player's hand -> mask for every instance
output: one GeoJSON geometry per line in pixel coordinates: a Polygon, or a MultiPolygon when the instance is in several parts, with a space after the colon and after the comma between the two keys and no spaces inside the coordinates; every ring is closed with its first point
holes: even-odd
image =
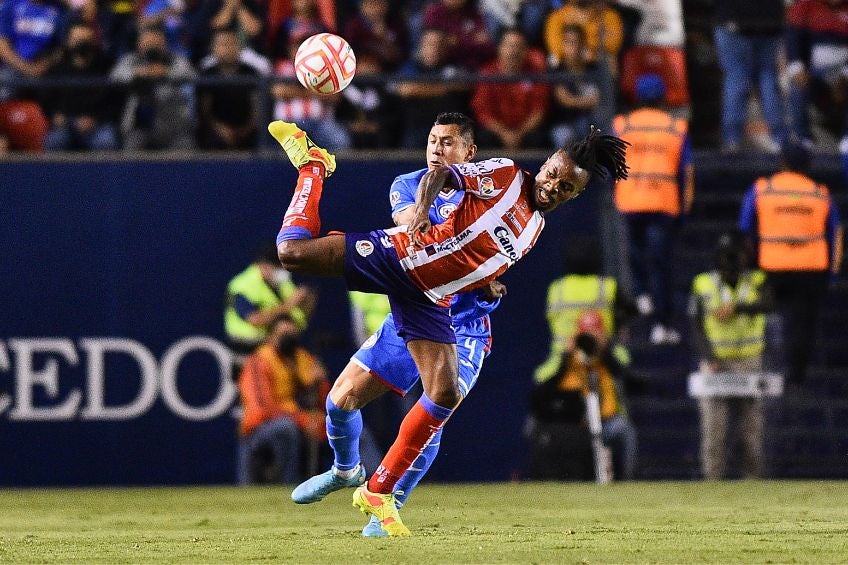
{"type": "Polygon", "coordinates": [[[493,300],[501,298],[507,294],[507,287],[502,283],[496,280],[489,282],[487,286],[483,288],[483,292],[486,298],[493,300]]]}
{"type": "Polygon", "coordinates": [[[421,247],[423,245],[418,236],[428,233],[432,226],[430,219],[426,215],[422,218],[413,218],[413,220],[408,227],[408,233],[413,245],[421,247]]]}

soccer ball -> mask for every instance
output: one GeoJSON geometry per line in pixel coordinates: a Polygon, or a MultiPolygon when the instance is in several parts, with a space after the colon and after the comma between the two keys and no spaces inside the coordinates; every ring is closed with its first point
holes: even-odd
{"type": "Polygon", "coordinates": [[[294,62],[295,72],[298,80],[305,88],[316,93],[328,95],[337,93],[344,89],[353,79],[356,68],[356,59],[352,49],[345,39],[330,33],[319,33],[306,39],[297,50],[294,62]]]}

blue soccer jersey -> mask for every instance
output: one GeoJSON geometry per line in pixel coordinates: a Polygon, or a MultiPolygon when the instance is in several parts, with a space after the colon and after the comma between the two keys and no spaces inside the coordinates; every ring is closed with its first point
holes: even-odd
{"type": "MultiPolygon", "coordinates": [[[[393,217],[399,212],[414,205],[418,186],[427,169],[426,168],[414,172],[398,176],[393,182],[390,189],[389,198],[391,206],[391,213],[393,217]]],[[[463,191],[452,189],[447,192],[440,192],[431,206],[429,213],[430,221],[434,224],[442,224],[457,207],[463,196],[463,191]]]]}
{"type": "MultiPolygon", "coordinates": [[[[481,289],[455,296],[451,304],[451,317],[456,336],[459,372],[459,387],[463,398],[474,385],[481,369],[483,360],[489,354],[491,346],[490,320],[488,314],[498,306],[500,299],[488,300],[481,289]]],[[[380,329],[366,341],[351,359],[355,363],[385,383],[389,388],[402,395],[409,391],[419,378],[418,370],[406,347],[404,340],[398,336],[393,317],[389,314],[380,329]]],[[[389,196],[393,215],[414,205],[418,186],[427,169],[422,169],[397,177],[392,184],[389,196]]],[[[463,197],[464,191],[453,190],[439,193],[429,211],[430,221],[440,225],[455,209],[463,197]]]]}

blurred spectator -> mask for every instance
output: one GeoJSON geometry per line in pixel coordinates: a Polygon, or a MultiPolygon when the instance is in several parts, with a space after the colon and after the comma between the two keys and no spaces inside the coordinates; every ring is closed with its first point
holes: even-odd
{"type": "MultiPolygon", "coordinates": [[[[627,368],[619,362],[612,353],[610,342],[601,314],[592,309],[582,313],[577,320],[576,326],[577,332],[562,355],[560,364],[553,376],[546,381],[537,383],[531,395],[531,412],[537,422],[585,422],[585,407],[574,399],[573,392],[585,397],[592,387],[599,395],[603,444],[612,450],[614,477],[618,480],[630,480],[634,478],[637,449],[637,435],[623,402],[620,380],[630,378],[627,368]]],[[[557,443],[557,448],[570,453],[570,446],[557,443]]],[[[544,430],[544,426],[538,426],[532,435],[537,435],[544,430]]],[[[557,442],[559,438],[551,437],[551,442],[557,442]]]]}
{"type": "Polygon", "coordinates": [[[519,21],[519,12],[522,4],[522,0],[479,0],[479,10],[483,18],[491,38],[499,38],[503,30],[510,29],[518,27],[519,21]]]}
{"type": "Polygon", "coordinates": [[[817,112],[826,131],[838,138],[848,131],[848,32],[848,3],[844,0],[798,0],[788,9],[786,43],[788,64],[787,73],[790,78],[789,98],[791,123],[794,134],[804,140],[812,140],[813,136],[810,125],[809,112],[812,106],[817,112]]]}
{"type": "Polygon", "coordinates": [[[97,10],[96,21],[105,50],[110,57],[115,60],[132,51],[137,41],[137,19],[136,14],[140,11],[139,2],[135,0],[106,0],[97,2],[97,10]]]}
{"type": "Polygon", "coordinates": [[[762,110],[769,127],[770,137],[761,142],[762,148],[771,153],[777,153],[785,135],[783,103],[779,87],[777,67],[781,36],[784,23],[784,0],[763,0],[759,2],[748,2],[736,0],[715,0],[714,29],[714,39],[720,66],[723,73],[722,136],[722,149],[728,153],[740,150],[747,112],[749,94],[755,82],[758,88],[762,110]]]}
{"type": "Polygon", "coordinates": [[[0,156],[6,155],[11,151],[11,147],[8,136],[2,131],[0,131],[0,156]]]}
{"type": "Polygon", "coordinates": [[[407,57],[409,47],[407,30],[404,23],[396,18],[390,17],[388,0],[361,0],[359,14],[349,21],[345,27],[344,36],[352,47],[358,61],[367,58],[373,58],[384,71],[391,72],[397,70],[407,57]]]}
{"type": "Polygon", "coordinates": [[[271,72],[270,62],[261,54],[264,50],[264,33],[263,6],[262,0],[188,0],[184,14],[185,44],[189,51],[192,62],[197,63],[210,52],[213,33],[222,30],[234,30],[241,45],[240,60],[257,68],[260,73],[267,75],[271,72]]]}
{"type": "Polygon", "coordinates": [[[819,313],[826,294],[829,277],[838,275],[841,266],[843,243],[843,230],[838,209],[834,204],[825,185],[817,183],[809,177],[810,153],[801,143],[786,143],[782,149],[782,169],[774,175],[758,179],[744,197],[739,222],[740,229],[757,242],[759,268],[766,272],[775,294],[777,308],[783,319],[783,349],[786,353],[786,379],[795,387],[804,381],[815,341],[819,313]]]}
{"type": "Polygon", "coordinates": [[[423,29],[438,29],[446,33],[446,48],[448,61],[471,70],[477,70],[494,56],[495,50],[493,42],[475,0],[433,0],[424,11],[423,29]]]}
{"type": "Polygon", "coordinates": [[[272,53],[275,64],[279,64],[282,60],[289,59],[293,61],[297,48],[303,40],[315,34],[329,31],[328,27],[320,19],[316,0],[291,0],[291,14],[281,22],[273,32],[274,40],[272,53]]]}
{"type": "MultiPolygon", "coordinates": [[[[350,135],[335,117],[336,107],[340,99],[340,95],[322,95],[309,91],[296,82],[280,82],[272,85],[271,91],[274,104],[273,111],[273,119],[296,123],[310,135],[317,144],[331,150],[348,148],[351,144],[350,135]]],[[[302,41],[306,39],[306,35],[291,35],[288,50],[288,57],[277,61],[275,67],[275,77],[295,78],[296,74],[293,61],[298,48],[302,41]]]]}
{"type": "MultiPolygon", "coordinates": [[[[212,85],[202,86],[198,88],[199,111],[199,144],[201,148],[231,150],[255,148],[257,139],[258,107],[256,85],[235,84],[233,85],[212,85]]],[[[244,78],[257,77],[258,73],[254,68],[240,61],[241,48],[236,31],[220,30],[215,33],[212,48],[215,64],[200,71],[203,78],[244,78]]]]}
{"type": "MultiPolygon", "coordinates": [[[[10,80],[16,78],[33,78],[45,75],[59,58],[59,48],[62,38],[62,25],[65,12],[61,3],[44,0],[5,0],[0,3],[0,80],[10,80]]],[[[0,100],[12,97],[13,90],[3,87],[0,83],[0,100]]]]}
{"type": "Polygon", "coordinates": [[[639,10],[642,14],[636,32],[635,45],[662,47],[683,48],[685,40],[681,0],[617,0],[617,4],[639,10]]]}
{"type": "Polygon", "coordinates": [[[250,353],[267,337],[269,325],[281,315],[289,316],[300,329],[305,329],[315,305],[316,297],[312,290],[304,286],[298,287],[291,279],[291,274],[280,266],[275,244],[268,244],[258,253],[253,263],[229,282],[227,289],[227,302],[224,317],[225,332],[232,351],[237,355],[250,353]]]}
{"type": "Polygon", "coordinates": [[[398,73],[399,82],[393,88],[402,101],[399,111],[401,115],[403,136],[402,143],[403,148],[418,148],[425,141],[432,126],[433,116],[443,111],[454,112],[464,112],[468,104],[467,87],[463,85],[450,84],[430,79],[449,79],[457,76],[457,67],[446,63],[445,38],[444,32],[433,29],[424,32],[414,58],[405,64],[398,73]]]}
{"type": "Polygon", "coordinates": [[[386,317],[391,311],[387,295],[367,293],[356,291],[348,291],[351,308],[352,332],[355,344],[362,344],[381,327],[386,317]]]}
{"type": "Polygon", "coordinates": [[[593,113],[600,101],[600,93],[597,83],[587,73],[584,28],[572,25],[567,27],[562,35],[563,42],[562,57],[557,70],[570,75],[566,78],[553,84],[553,91],[551,115],[548,121],[552,124],[551,129],[551,140],[555,147],[564,147],[572,141],[581,138],[589,128],[593,113]]]}
{"type": "MultiPolygon", "coordinates": [[[[44,104],[51,126],[44,143],[46,150],[67,150],[72,149],[95,150],[116,150],[120,148],[120,142],[117,123],[121,105],[121,97],[114,91],[91,85],[53,89],[46,91],[44,104]]],[[[113,62],[100,47],[93,28],[87,23],[79,21],[71,24],[66,36],[63,57],[50,72],[50,77],[76,79],[105,79],[109,75],[113,62]]]]}
{"type": "Polygon", "coordinates": [[[630,261],[638,309],[644,315],[655,314],[655,322],[650,334],[652,344],[677,344],[680,340],[680,334],[670,326],[673,311],[671,282],[672,268],[670,261],[674,237],[680,218],[690,212],[694,191],[694,175],[686,121],[675,118],[661,108],[665,95],[665,86],[658,75],[644,75],[638,79],[636,91],[640,107],[628,114],[616,116],[613,124],[616,134],[630,143],[627,157],[630,168],[629,178],[616,184],[615,193],[616,208],[623,214],[628,229],[630,261]]]}
{"type": "Polygon", "coordinates": [[[345,88],[342,92],[338,109],[339,118],[349,132],[353,149],[364,149],[389,148],[398,146],[398,111],[396,98],[388,93],[384,83],[376,81],[368,82],[368,76],[375,77],[382,71],[374,58],[367,56],[357,60],[357,74],[359,80],[345,88]]]}
{"type": "Polygon", "coordinates": [[[281,315],[272,323],[267,341],[249,356],[239,378],[239,387],[243,413],[239,431],[238,482],[243,485],[258,482],[296,483],[302,476],[302,452],[306,441],[326,442],[324,403],[329,389],[325,367],[300,344],[300,331],[297,324],[287,316],[281,315]]]}
{"type": "Polygon", "coordinates": [[[136,51],[127,54],[118,61],[111,73],[112,81],[129,85],[129,95],[124,110],[121,127],[124,138],[124,148],[129,150],[152,149],[189,149],[194,147],[193,85],[177,82],[195,78],[195,72],[189,61],[184,57],[169,52],[164,31],[160,28],[143,28],[139,34],[136,51]]]}
{"type": "MultiPolygon", "coordinates": [[[[478,146],[483,147],[501,147],[513,151],[521,147],[543,147],[547,145],[545,138],[544,121],[549,106],[550,88],[547,84],[524,79],[515,82],[499,83],[480,83],[476,88],[472,98],[471,105],[480,128],[478,134],[478,146]]],[[[480,75],[506,75],[539,72],[543,71],[543,64],[533,62],[529,56],[526,40],[518,30],[511,30],[504,33],[498,46],[497,59],[480,70],[480,75]]]]}
{"type": "MultiPolygon", "coordinates": [[[[534,377],[538,383],[552,378],[559,365],[561,357],[577,331],[577,322],[583,311],[592,310],[600,314],[607,334],[615,337],[619,330],[636,312],[634,302],[620,286],[614,277],[603,275],[603,253],[597,238],[586,236],[569,237],[564,264],[566,275],[554,281],[548,286],[546,312],[551,339],[549,358],[535,370],[534,377]]],[[[629,353],[623,345],[616,344],[613,349],[615,356],[624,364],[629,363],[629,353]]]]}
{"type": "Polygon", "coordinates": [[[186,4],[185,0],[148,0],[144,4],[140,15],[138,25],[139,29],[151,27],[157,27],[164,30],[169,51],[174,54],[189,57],[188,47],[182,43],[186,4]]]}
{"type": "Polygon", "coordinates": [[[616,74],[618,56],[624,37],[623,24],[618,13],[602,0],[571,0],[560,8],[550,13],[545,23],[545,31],[544,35],[546,47],[553,64],[558,64],[563,57],[564,42],[562,37],[567,26],[574,25],[582,27],[585,33],[587,50],[586,57],[588,62],[606,63],[611,73],[616,74]]]}
{"type": "Polygon", "coordinates": [[[29,100],[11,100],[0,103],[0,137],[5,137],[11,150],[33,152],[40,152],[43,147],[43,142],[49,126],[48,122],[39,105],[29,100]]]}
{"type": "MultiPolygon", "coordinates": [[[[336,32],[337,19],[340,9],[343,16],[355,11],[352,7],[344,5],[356,0],[313,0],[309,2],[304,2],[297,0],[267,0],[267,9],[263,10],[266,15],[267,44],[271,49],[273,55],[273,48],[277,43],[277,35],[282,30],[281,23],[301,9],[304,4],[314,4],[316,14],[323,31],[336,32]]],[[[284,51],[287,40],[280,38],[280,45],[284,51]]]]}
{"type": "MultiPolygon", "coordinates": [[[[766,275],[761,270],[749,270],[745,242],[740,232],[731,232],[722,235],[719,241],[713,270],[697,275],[693,281],[690,307],[693,340],[699,359],[699,369],[704,378],[719,372],[739,374],[762,372],[765,338],[766,313],[773,308],[773,298],[766,282],[766,275]]],[[[756,397],[713,396],[698,398],[701,433],[701,464],[704,478],[714,480],[722,479],[725,474],[729,441],[730,414],[736,413],[736,434],[743,449],[742,465],[745,476],[749,478],[762,477],[763,459],[763,400],[756,397]]]]}

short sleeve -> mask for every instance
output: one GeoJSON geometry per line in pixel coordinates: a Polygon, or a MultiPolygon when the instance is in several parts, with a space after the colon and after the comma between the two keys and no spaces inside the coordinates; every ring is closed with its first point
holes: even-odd
{"type": "Polygon", "coordinates": [[[400,177],[396,177],[390,188],[389,195],[389,200],[391,208],[391,215],[393,216],[405,209],[415,204],[415,200],[417,188],[408,178],[400,177]]]}

